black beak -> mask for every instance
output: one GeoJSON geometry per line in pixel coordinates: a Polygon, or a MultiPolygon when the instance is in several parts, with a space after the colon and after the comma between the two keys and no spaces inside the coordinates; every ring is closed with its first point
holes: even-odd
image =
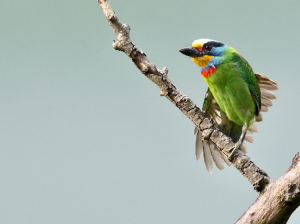
{"type": "Polygon", "coordinates": [[[183,48],[178,51],[181,52],[181,53],[190,57],[199,57],[203,56],[203,53],[197,49],[193,47],[185,47],[187,48],[183,48]]]}

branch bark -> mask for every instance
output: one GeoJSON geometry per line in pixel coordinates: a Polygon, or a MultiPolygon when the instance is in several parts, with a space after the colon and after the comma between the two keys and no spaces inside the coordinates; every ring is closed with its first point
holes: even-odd
{"type": "MultiPolygon", "coordinates": [[[[149,79],[159,87],[161,96],[165,96],[169,100],[201,130],[203,138],[212,142],[222,151],[228,156],[230,154],[229,150],[234,144],[231,139],[221,132],[189,97],[183,94],[170,80],[167,75],[169,70],[164,67],[161,71],[147,58],[146,54],[133,43],[130,38],[130,28],[127,24],[123,24],[119,19],[107,1],[108,0],[97,0],[110,26],[113,30],[117,37],[117,40],[113,41],[113,49],[123,51],[133,62],[138,69],[149,79]]],[[[280,178],[276,181],[271,180],[265,172],[254,164],[245,154],[238,150],[234,155],[232,162],[235,167],[243,174],[260,194],[256,201],[236,223],[253,223],[257,224],[262,223],[285,223],[295,209],[299,206],[300,200],[299,195],[300,181],[298,180],[300,175],[299,170],[300,166],[299,159],[299,153],[294,159],[291,168],[280,178]],[[279,201],[278,195],[281,196],[279,201]]]]}
{"type": "Polygon", "coordinates": [[[294,158],[291,166],[288,171],[277,180],[275,181],[271,180],[264,190],[262,191],[257,199],[243,215],[236,223],[237,224],[253,223],[254,224],[281,224],[286,223],[291,215],[300,204],[300,152],[294,158]]]}

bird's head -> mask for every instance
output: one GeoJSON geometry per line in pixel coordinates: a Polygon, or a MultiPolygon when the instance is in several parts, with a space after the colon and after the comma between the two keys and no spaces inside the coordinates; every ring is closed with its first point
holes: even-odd
{"type": "Polygon", "coordinates": [[[225,58],[225,54],[230,48],[226,45],[220,42],[215,40],[205,39],[198,39],[200,40],[195,40],[192,45],[192,47],[188,47],[178,50],[183,54],[188,56],[192,58],[190,59],[197,64],[202,68],[204,68],[210,66],[214,66],[219,64],[223,62],[225,58]]]}

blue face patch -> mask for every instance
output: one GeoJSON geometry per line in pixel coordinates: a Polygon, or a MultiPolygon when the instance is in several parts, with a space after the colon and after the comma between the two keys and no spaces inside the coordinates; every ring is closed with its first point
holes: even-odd
{"type": "Polygon", "coordinates": [[[224,46],[218,47],[213,47],[209,52],[205,52],[206,55],[210,55],[214,57],[209,61],[209,63],[201,70],[206,70],[210,67],[214,67],[220,64],[225,60],[222,56],[225,50],[229,48],[225,45],[224,46]]]}
{"type": "Polygon", "coordinates": [[[225,47],[227,46],[222,43],[218,41],[213,40],[206,42],[203,46],[203,53],[207,55],[215,56],[219,56],[223,54],[224,50],[224,46],[225,47]]]}
{"type": "Polygon", "coordinates": [[[224,52],[224,47],[214,47],[209,51],[205,53],[208,55],[215,56],[219,56],[223,54],[224,52]]]}

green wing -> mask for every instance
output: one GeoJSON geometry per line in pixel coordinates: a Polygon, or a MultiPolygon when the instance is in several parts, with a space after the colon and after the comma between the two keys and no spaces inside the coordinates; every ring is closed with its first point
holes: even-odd
{"type": "Polygon", "coordinates": [[[209,88],[208,89],[205,96],[202,109],[208,117],[212,119],[215,125],[225,134],[229,136],[231,128],[232,128],[233,122],[229,120],[225,113],[221,110],[219,106],[209,88]]]}
{"type": "Polygon", "coordinates": [[[234,53],[233,58],[232,56],[232,61],[235,66],[238,67],[237,72],[238,70],[241,76],[247,84],[251,94],[256,106],[256,111],[255,113],[257,117],[261,108],[261,95],[260,90],[257,79],[251,67],[247,61],[240,55],[238,53],[234,53]]]}
{"type": "MultiPolygon", "coordinates": [[[[223,153],[216,148],[212,143],[207,140],[203,140],[201,132],[200,133],[196,127],[196,134],[197,132],[196,141],[196,158],[198,161],[202,152],[203,152],[204,161],[207,169],[211,174],[213,166],[213,160],[217,167],[221,170],[225,167],[222,165],[223,161],[229,166],[232,165],[223,154],[223,153]]],[[[209,118],[213,121],[214,125],[220,129],[223,133],[229,136],[233,122],[228,119],[225,113],[221,111],[219,106],[211,92],[208,87],[204,100],[203,107],[202,109],[209,118]]]]}
{"type": "MultiPolygon", "coordinates": [[[[276,99],[275,95],[267,90],[277,90],[277,83],[271,80],[266,77],[259,74],[254,74],[250,66],[247,61],[237,54],[233,59],[234,63],[238,68],[237,70],[241,71],[240,74],[248,85],[250,91],[253,98],[255,102],[257,115],[259,111],[266,112],[268,107],[272,106],[271,100],[276,99]],[[261,105],[264,107],[261,109],[261,105]]],[[[225,113],[221,110],[212,93],[208,87],[205,97],[202,109],[209,118],[211,118],[216,127],[218,127],[223,133],[231,138],[233,142],[237,142],[242,132],[242,126],[239,125],[229,120],[225,113]]],[[[224,168],[222,164],[223,160],[230,166],[230,163],[216,147],[208,141],[202,139],[202,134],[196,126],[196,157],[198,161],[202,152],[203,153],[205,164],[210,174],[212,172],[213,162],[214,161],[216,165],[220,170],[224,168]]],[[[249,129],[252,132],[257,132],[257,126],[254,124],[252,124],[249,129]]],[[[246,136],[245,140],[253,143],[253,138],[250,136],[246,136]]],[[[241,150],[246,154],[246,145],[244,144],[241,146],[241,150]]],[[[262,117],[257,116],[256,121],[261,121],[262,117]]]]}
{"type": "Polygon", "coordinates": [[[211,92],[209,88],[208,88],[205,96],[202,109],[206,114],[209,117],[215,119],[220,117],[218,110],[219,112],[220,110],[220,108],[218,104],[214,98],[214,97],[211,92]]]}

